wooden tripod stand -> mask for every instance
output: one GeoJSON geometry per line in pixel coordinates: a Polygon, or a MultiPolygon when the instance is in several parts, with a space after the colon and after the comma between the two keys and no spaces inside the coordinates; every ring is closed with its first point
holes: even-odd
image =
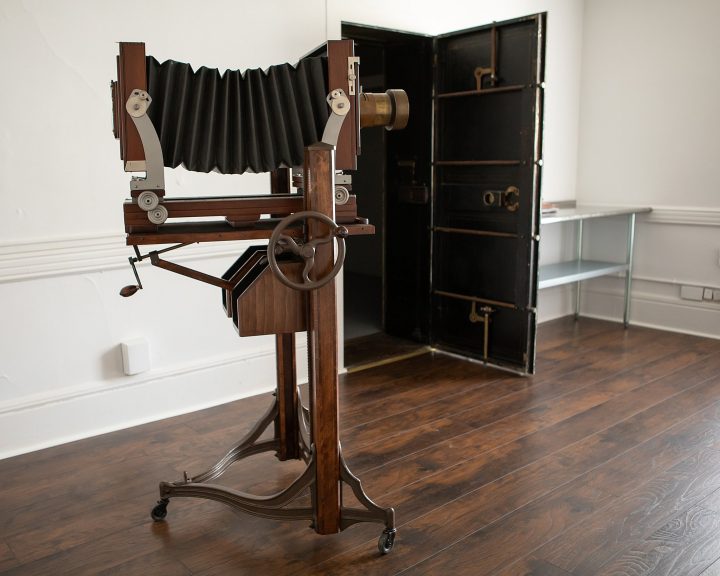
{"type": "MultiPolygon", "coordinates": [[[[277,368],[277,390],[274,404],[246,436],[212,467],[203,473],[175,482],[161,482],[160,499],[152,511],[153,520],[165,519],[169,499],[175,497],[194,497],[216,500],[253,515],[276,519],[309,519],[318,534],[333,534],[359,522],[381,522],[386,526],[378,541],[379,552],[386,553],[392,549],[396,532],[393,508],[380,508],[364,493],[359,479],[351,473],[343,457],[339,439],[338,394],[337,323],[335,283],[333,278],[306,293],[306,305],[309,387],[309,407],[304,407],[299,397],[295,368],[295,335],[285,332],[276,334],[277,368]],[[285,490],[270,497],[258,497],[212,483],[232,464],[248,456],[266,451],[275,451],[280,460],[301,459],[307,464],[304,472],[285,490]],[[343,504],[343,487],[349,487],[363,508],[348,507],[343,504]],[[310,507],[292,505],[307,490],[312,498],[310,507]],[[270,425],[274,425],[274,439],[260,441],[260,437],[270,425]]],[[[335,219],[334,191],[334,145],[319,143],[306,148],[304,170],[304,210],[335,219]]],[[[334,242],[325,240],[333,234],[327,224],[317,217],[306,220],[304,246],[317,242],[310,274],[310,280],[320,283],[334,268],[334,242]]]]}
{"type": "MultiPolygon", "coordinates": [[[[127,243],[133,246],[137,257],[129,259],[138,283],[121,289],[121,296],[131,296],[143,287],[134,264],[148,257],[153,265],[222,288],[225,309],[241,336],[275,334],[277,354],[277,390],[274,404],[246,436],[207,471],[180,481],[160,483],[160,499],[152,511],[153,520],[164,520],[170,497],[196,497],[216,500],[253,515],[278,519],[309,519],[318,534],[334,534],[358,522],[380,522],[386,524],[377,546],[383,554],[391,550],[395,535],[393,508],[382,509],[370,500],[344,460],[339,440],[337,336],[335,280],[344,259],[344,238],[352,234],[374,234],[374,227],[357,217],[355,199],[346,187],[335,187],[336,149],[338,169],[355,169],[361,126],[405,127],[408,116],[408,98],[402,90],[391,90],[383,94],[361,94],[352,40],[327,43],[327,76],[317,73],[324,64],[322,59],[309,59],[298,88],[313,80],[313,89],[287,99],[303,103],[300,107],[283,109],[275,121],[280,126],[285,113],[315,130],[316,114],[309,114],[319,84],[329,91],[326,100],[330,110],[320,142],[307,146],[309,133],[302,132],[304,147],[303,195],[290,194],[288,172],[276,168],[291,163],[299,135],[288,129],[272,131],[259,119],[254,130],[279,158],[271,181],[275,195],[166,199],[163,170],[165,165],[161,140],[148,112],[154,110],[162,117],[163,97],[174,90],[188,99],[187,109],[218,106],[228,119],[239,112],[222,102],[199,97],[206,91],[192,91],[172,80],[181,77],[191,82],[195,73],[185,64],[169,61],[162,65],[146,58],[144,43],[121,43],[118,61],[118,81],[112,83],[115,136],[119,139],[126,172],[145,171],[145,178],[132,177],[130,185],[132,199],[123,204],[127,243]],[[306,470],[286,489],[270,497],[254,496],[212,483],[232,464],[250,455],[274,450],[280,460],[303,459],[306,470]],[[220,279],[161,258],[164,253],[199,241],[270,239],[267,251],[261,246],[250,247],[220,279]],[[300,401],[295,372],[294,333],[307,329],[309,367],[309,403],[307,409],[300,401]],[[343,488],[349,487],[362,508],[343,505],[343,488]],[[142,255],[138,245],[174,244],[142,255]],[[260,438],[272,424],[275,436],[269,441],[260,438]],[[148,91],[151,81],[156,82],[156,105],[148,91]],[[298,504],[301,496],[310,493],[310,506],[298,504]],[[224,221],[205,219],[222,215],[224,221]]],[[[185,149],[194,136],[168,122],[161,139],[175,141],[174,151],[185,149]]],[[[261,172],[265,167],[264,159],[248,152],[235,158],[239,174],[249,167],[261,172]]],[[[265,76],[242,76],[235,70],[228,73],[239,83],[243,77],[249,91],[265,90],[265,76]]],[[[233,133],[236,150],[256,149],[245,132],[233,133]]],[[[231,153],[211,147],[209,157],[218,168],[218,154],[226,159],[231,153]]],[[[298,71],[281,66],[275,73],[288,78],[298,71]]],[[[283,86],[281,93],[295,94],[295,83],[283,86]]]]}

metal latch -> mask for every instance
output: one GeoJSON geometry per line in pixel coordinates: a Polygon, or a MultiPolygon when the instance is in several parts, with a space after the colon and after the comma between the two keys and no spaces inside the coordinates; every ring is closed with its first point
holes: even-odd
{"type": "Polygon", "coordinates": [[[358,69],[360,61],[360,58],[356,56],[351,56],[353,57],[348,57],[348,95],[356,95],[355,85],[356,87],[358,69]]]}

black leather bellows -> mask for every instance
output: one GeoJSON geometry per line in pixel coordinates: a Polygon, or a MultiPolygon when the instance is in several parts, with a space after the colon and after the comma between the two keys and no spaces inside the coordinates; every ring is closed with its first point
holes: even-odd
{"type": "Polygon", "coordinates": [[[239,174],[245,172],[266,172],[282,167],[298,166],[303,163],[304,147],[320,140],[329,114],[327,102],[327,63],[325,57],[305,58],[296,67],[289,64],[274,65],[266,70],[254,69],[245,71],[229,70],[222,74],[216,69],[201,67],[195,72],[189,64],[169,60],[161,63],[151,56],[147,56],[148,91],[152,98],[148,114],[160,138],[165,166],[173,168],[182,165],[189,170],[201,172],[215,171],[225,174],[239,174]]]}

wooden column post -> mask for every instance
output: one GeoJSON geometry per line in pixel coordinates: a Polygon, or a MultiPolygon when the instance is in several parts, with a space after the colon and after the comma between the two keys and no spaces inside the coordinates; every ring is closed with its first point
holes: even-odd
{"type": "MultiPolygon", "coordinates": [[[[308,331],[310,395],[312,420],[311,427],[311,440],[315,448],[316,476],[315,508],[316,512],[315,529],[320,534],[337,533],[340,529],[340,469],[338,399],[337,323],[335,281],[333,280],[323,286],[309,292],[308,331]]],[[[318,143],[306,148],[304,172],[305,198],[305,209],[322,213],[334,220],[334,146],[318,143]]],[[[330,272],[334,263],[335,245],[334,241],[318,245],[310,279],[322,278],[330,272]]],[[[307,240],[330,235],[331,231],[327,225],[315,219],[308,219],[307,240]]]]}
{"type": "Polygon", "coordinates": [[[300,458],[299,440],[298,401],[295,355],[295,333],[282,333],[276,335],[277,390],[278,414],[275,421],[275,432],[279,442],[278,459],[282,461],[300,458]]]}
{"type": "MultiPolygon", "coordinates": [[[[277,389],[278,416],[275,421],[275,434],[279,441],[279,448],[277,456],[280,461],[300,458],[299,439],[299,424],[298,399],[295,352],[295,333],[281,333],[275,335],[276,341],[277,389]]],[[[271,187],[271,194],[288,194],[290,190],[290,174],[288,169],[278,169],[270,173],[271,187]]]]}

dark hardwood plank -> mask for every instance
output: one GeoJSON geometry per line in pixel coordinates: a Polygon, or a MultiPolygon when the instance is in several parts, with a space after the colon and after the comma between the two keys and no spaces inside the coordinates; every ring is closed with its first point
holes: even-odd
{"type": "MultiPolygon", "coordinates": [[[[567,486],[539,501],[535,501],[515,512],[470,534],[457,543],[440,551],[433,557],[413,567],[412,574],[436,574],[440,568],[450,573],[477,574],[487,574],[494,573],[522,553],[522,549],[532,549],[560,533],[573,527],[578,528],[578,524],[594,512],[611,501],[612,497],[607,479],[600,482],[594,474],[574,481],[567,486]]],[[[610,482],[617,484],[613,477],[610,482]]]]}
{"type": "Polygon", "coordinates": [[[406,410],[410,401],[418,405],[436,398],[439,386],[448,393],[457,392],[467,388],[469,384],[479,384],[508,376],[500,371],[476,364],[460,363],[455,359],[444,355],[431,354],[401,362],[405,366],[425,366],[425,369],[406,371],[400,376],[388,381],[386,377],[377,377],[377,369],[346,375],[341,381],[343,385],[340,396],[340,412],[344,427],[348,429],[375,419],[380,415],[406,410]]]}
{"type": "Polygon", "coordinates": [[[603,570],[603,566],[627,552],[645,534],[652,533],[679,513],[691,507],[704,504],[708,491],[717,491],[720,481],[720,453],[716,442],[711,448],[705,448],[638,487],[619,496],[606,507],[593,514],[578,526],[564,532],[533,552],[532,556],[555,564],[574,574],[595,574],[603,570]]]}
{"type": "Polygon", "coordinates": [[[450,386],[440,377],[436,376],[429,401],[423,404],[425,397],[418,393],[418,386],[409,389],[408,394],[398,397],[396,409],[387,405],[377,411],[378,418],[355,426],[347,425],[344,433],[346,450],[367,443],[381,435],[386,438],[391,435],[402,433],[420,422],[428,422],[440,415],[460,414],[463,420],[476,426],[478,421],[487,424],[489,414],[495,419],[502,417],[499,404],[488,403],[505,402],[504,410],[513,411],[513,406],[528,410],[536,402],[569,392],[567,387],[595,382],[631,365],[640,363],[657,372],[663,370],[653,367],[656,361],[664,362],[668,370],[679,369],[685,360],[689,363],[711,352],[700,344],[693,350],[685,353],[678,351],[677,342],[663,344],[649,343],[645,346],[637,344],[632,359],[612,351],[598,350],[593,363],[577,370],[582,372],[582,379],[574,370],[560,377],[550,372],[532,379],[517,377],[501,377],[492,372],[486,375],[474,376],[454,382],[461,385],[459,389],[450,386]],[[403,412],[403,404],[408,408],[403,412]],[[382,416],[387,409],[388,415],[382,416]],[[439,396],[437,390],[443,390],[439,396]]]}
{"type": "Polygon", "coordinates": [[[596,574],[600,576],[620,573],[640,576],[645,574],[694,576],[701,573],[720,556],[720,514],[708,510],[699,505],[683,511],[640,543],[633,546],[624,554],[600,569],[596,574]]]}
{"type": "MultiPolygon", "coordinates": [[[[394,552],[381,558],[374,545],[382,527],[364,523],[333,536],[318,536],[303,523],[271,521],[243,515],[215,502],[177,498],[171,502],[167,522],[154,523],[148,518],[159,480],[175,480],[208,468],[249,429],[270,403],[270,394],[1,461],[4,482],[0,497],[0,574],[192,574],[196,575],[329,574],[527,574],[563,576],[632,567],[635,558],[666,573],[720,573],[714,520],[720,513],[720,485],[715,458],[720,451],[720,345],[717,341],[594,320],[561,319],[539,326],[538,375],[524,378],[439,354],[427,354],[341,377],[340,432],[349,463],[377,504],[395,506],[400,529],[394,552]]],[[[222,483],[257,494],[271,494],[288,485],[303,469],[299,461],[278,462],[272,454],[262,454],[231,467],[222,483]]]]}
{"type": "Polygon", "coordinates": [[[370,365],[377,362],[386,361],[391,358],[404,356],[417,353],[426,347],[425,345],[415,342],[398,338],[381,332],[351,339],[345,341],[344,348],[345,366],[349,369],[356,369],[365,365],[370,365]]]}
{"type": "Polygon", "coordinates": [[[542,559],[538,558],[531,554],[501,571],[502,576],[572,576],[572,574],[542,559]]]}
{"type": "Polygon", "coordinates": [[[0,540],[0,572],[7,570],[20,564],[14,554],[6,542],[0,540]]]}
{"type": "MultiPolygon", "coordinates": [[[[493,573],[522,553],[522,548],[533,549],[562,532],[576,525],[591,514],[611,501],[621,481],[617,475],[604,476],[595,470],[586,477],[579,478],[560,488],[541,500],[533,502],[469,534],[455,544],[442,550],[437,554],[414,569],[415,574],[435,574],[440,567],[452,573],[468,573],[471,568],[477,574],[493,573]],[[522,541],[522,547],[517,545],[522,541]]],[[[707,392],[698,407],[720,393],[720,378],[716,378],[707,386],[700,385],[697,390],[707,392]]],[[[676,405],[681,398],[673,398],[676,405]]],[[[629,481],[636,481],[636,476],[629,481]]]]}
{"type": "Polygon", "coordinates": [[[154,552],[127,561],[107,569],[104,569],[96,573],[97,576],[123,576],[129,574],[142,574],[164,576],[192,576],[192,572],[180,562],[168,557],[161,552],[154,552]]]}
{"type": "MultiPolygon", "coordinates": [[[[150,507],[157,498],[157,480],[180,480],[184,466],[196,473],[210,466],[221,454],[217,446],[227,447],[236,437],[227,438],[220,444],[210,438],[195,435],[182,425],[172,432],[159,433],[156,426],[148,425],[155,433],[108,450],[100,438],[103,453],[92,452],[82,467],[77,467],[77,460],[63,458],[55,467],[70,481],[60,482],[54,475],[41,475],[26,484],[19,483],[0,493],[5,510],[14,510],[7,518],[3,528],[18,555],[26,562],[71,548],[147,521],[150,507]],[[122,462],[123,466],[106,473],[113,462],[122,462]],[[47,517],[54,517],[54,522],[48,524],[47,517]],[[144,469],[144,474],[138,474],[138,469],[144,469]]],[[[300,463],[292,462],[280,469],[273,467],[272,455],[253,459],[231,471],[227,478],[230,485],[260,493],[277,491],[298,476],[300,463]],[[263,479],[265,486],[257,486],[259,477],[263,479]],[[286,468],[292,470],[290,475],[283,473],[286,468]]],[[[184,499],[181,508],[191,511],[203,503],[184,499]]],[[[29,466],[35,473],[39,473],[37,467],[29,466]]]]}
{"type": "MultiPolygon", "coordinates": [[[[689,435],[688,442],[711,435],[720,437],[720,406],[713,406],[710,421],[685,416],[699,412],[720,390],[720,381],[704,387],[691,388],[685,401],[673,395],[649,411],[633,415],[630,419],[600,431],[532,463],[532,455],[520,460],[514,472],[511,462],[536,449],[538,445],[532,442],[507,453],[504,470],[499,452],[471,465],[473,472],[462,472],[469,464],[458,466],[454,471],[450,468],[424,482],[419,482],[395,496],[399,518],[411,518],[399,529],[399,546],[383,563],[390,573],[399,570],[420,553],[428,556],[440,552],[452,542],[459,542],[478,552],[469,559],[455,550],[450,554],[458,563],[449,565],[447,573],[468,574],[490,573],[522,555],[520,551],[533,543],[532,537],[539,540],[531,549],[540,544],[555,530],[567,525],[566,515],[583,513],[594,499],[612,499],[615,486],[621,488],[636,479],[641,472],[658,473],[646,462],[665,463],[668,456],[678,458],[672,444],[689,435]],[[686,419],[677,436],[668,436],[652,443],[652,437],[664,431],[673,417],[686,419]],[[607,462],[643,442],[638,452],[622,457],[619,464],[607,462]],[[551,499],[547,496],[566,483],[571,487],[551,499]],[[528,530],[541,525],[550,533],[534,533],[528,530]],[[582,474],[591,474],[599,479],[596,487],[582,474]],[[459,563],[464,557],[468,565],[459,563]],[[613,473],[602,474],[607,469],[613,473]]],[[[323,574],[359,574],[368,566],[378,566],[364,544],[322,565],[323,574]]],[[[428,567],[427,573],[440,569],[443,558],[428,567]]]]}
{"type": "Polygon", "coordinates": [[[566,345],[570,341],[577,341],[601,332],[610,332],[617,331],[621,325],[589,318],[583,318],[582,321],[576,321],[573,316],[567,316],[546,322],[538,327],[538,333],[540,336],[537,340],[536,347],[537,353],[541,356],[546,350],[560,346],[566,345]]]}
{"type": "Polygon", "coordinates": [[[535,556],[542,558],[574,573],[583,574],[595,574],[606,564],[626,552],[629,545],[640,535],[650,533],[659,528],[674,515],[703,501],[709,493],[716,491],[720,485],[720,451],[704,449],[666,472],[655,477],[645,484],[627,493],[618,495],[617,499],[609,506],[588,518],[579,529],[564,533],[534,552],[535,556]]]}
{"type": "MultiPolygon", "coordinates": [[[[369,489],[382,492],[408,484],[440,471],[449,471],[463,462],[474,458],[480,464],[479,458],[485,453],[492,450],[497,451],[482,457],[497,462],[498,451],[505,452],[511,466],[526,464],[528,454],[536,458],[541,457],[536,441],[530,452],[526,448],[537,438],[549,438],[559,430],[566,440],[577,440],[574,424],[583,410],[600,405],[605,401],[615,398],[615,402],[597,410],[603,410],[611,419],[620,414],[613,408],[619,404],[619,410],[627,409],[632,403],[626,404],[622,397],[623,392],[632,391],[658,378],[667,371],[682,365],[682,361],[691,362],[693,354],[688,357],[677,355],[678,365],[672,360],[653,362],[656,372],[646,365],[608,380],[580,388],[582,393],[558,400],[551,391],[546,401],[541,385],[516,396],[503,398],[497,403],[489,403],[476,409],[478,420],[487,423],[467,434],[430,447],[426,450],[418,451],[406,457],[365,472],[363,477],[369,489]],[[563,425],[562,421],[573,416],[578,416],[563,425]],[[572,400],[580,404],[573,410],[572,400]],[[590,401],[586,404],[582,404],[588,394],[590,401]]],[[[678,374],[676,381],[681,383],[685,376],[678,374]]],[[[574,386],[586,381],[574,378],[574,386]]],[[[559,382],[552,382],[549,386],[554,390],[559,382]]],[[[348,452],[350,461],[355,464],[352,452],[348,452]]],[[[380,451],[378,446],[369,449],[380,451]]],[[[640,400],[648,401],[650,397],[640,400]]]]}

